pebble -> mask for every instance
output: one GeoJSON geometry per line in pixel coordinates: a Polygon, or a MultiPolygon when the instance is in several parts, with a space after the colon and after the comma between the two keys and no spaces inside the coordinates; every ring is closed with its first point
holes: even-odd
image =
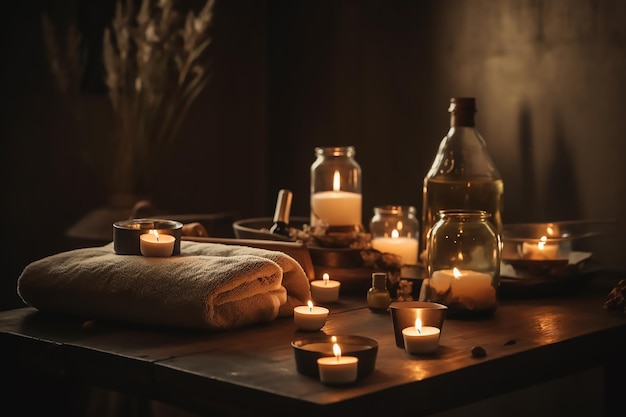
{"type": "Polygon", "coordinates": [[[471,349],[471,353],[472,357],[477,358],[483,358],[487,356],[487,354],[485,350],[482,346],[476,346],[471,349]]]}

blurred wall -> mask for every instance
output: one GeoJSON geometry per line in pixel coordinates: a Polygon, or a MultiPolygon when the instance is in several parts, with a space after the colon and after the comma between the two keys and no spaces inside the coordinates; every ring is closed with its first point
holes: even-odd
{"type": "Polygon", "coordinates": [[[626,84],[626,3],[617,0],[489,1],[365,1],[313,2],[269,1],[270,150],[270,192],[282,186],[294,188],[294,211],[307,215],[309,169],[315,146],[351,144],[357,148],[356,158],[363,168],[364,220],[367,224],[376,204],[409,204],[421,211],[421,182],[449,125],[448,102],[452,96],[475,96],[478,104],[477,125],[505,182],[504,223],[589,219],[616,220],[614,234],[583,243],[606,268],[625,269],[618,238],[626,233],[626,225],[621,214],[625,202],[626,176],[621,167],[626,144],[623,140],[626,84]]]}
{"type": "MultiPolygon", "coordinates": [[[[179,147],[159,179],[162,185],[154,197],[157,204],[174,212],[207,213],[235,210],[243,217],[271,216],[279,188],[294,190],[293,216],[308,215],[310,170],[315,145],[354,145],[363,170],[364,224],[368,222],[376,204],[411,204],[421,210],[421,182],[449,125],[448,102],[451,96],[476,96],[478,104],[477,124],[505,181],[505,223],[577,219],[616,219],[615,234],[592,242],[594,255],[608,268],[625,270],[618,238],[626,233],[626,225],[621,216],[626,178],[621,167],[626,144],[623,139],[626,83],[626,3],[619,0],[582,0],[362,1],[217,0],[214,25],[213,76],[209,87],[196,103],[181,135],[179,147]]],[[[0,308],[18,306],[14,281],[27,263],[65,248],[65,231],[83,216],[106,203],[108,197],[89,167],[83,163],[71,141],[100,140],[110,125],[106,95],[97,91],[85,92],[83,99],[93,130],[77,133],[67,108],[53,86],[41,44],[40,16],[43,11],[63,22],[79,16],[85,28],[93,28],[109,10],[98,1],[17,2],[10,18],[3,27],[2,104],[3,205],[8,247],[3,253],[3,264],[8,266],[0,281],[0,308]]]]}

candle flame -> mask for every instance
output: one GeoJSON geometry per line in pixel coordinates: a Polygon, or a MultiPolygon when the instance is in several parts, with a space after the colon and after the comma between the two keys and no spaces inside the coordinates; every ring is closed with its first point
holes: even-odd
{"type": "Polygon", "coordinates": [[[153,229],[149,231],[151,232],[149,233],[151,233],[156,237],[157,243],[159,240],[159,235],[157,230],[153,229]]]}
{"type": "Polygon", "coordinates": [[[399,233],[398,230],[394,229],[391,233],[391,237],[393,238],[397,238],[399,237],[399,233]]]}
{"type": "Polygon", "coordinates": [[[307,303],[308,307],[309,307],[309,311],[311,312],[313,307],[313,304],[311,300],[310,299],[307,303]]]}
{"type": "Polygon", "coordinates": [[[547,237],[546,236],[542,236],[540,239],[540,240],[537,245],[538,249],[540,250],[544,250],[545,245],[547,241],[547,237]]]}
{"type": "Polygon", "coordinates": [[[422,333],[422,322],[420,318],[418,317],[415,322],[415,327],[417,332],[420,334],[422,333]]]}
{"type": "Polygon", "coordinates": [[[453,270],[453,274],[455,278],[460,278],[462,275],[458,268],[456,267],[454,267],[453,270]]]}
{"type": "Polygon", "coordinates": [[[340,176],[339,171],[335,171],[333,177],[333,191],[340,191],[340,176]]]}
{"type": "Polygon", "coordinates": [[[325,285],[327,285],[329,280],[329,275],[328,273],[324,273],[323,276],[323,280],[325,285]]]}
{"type": "Polygon", "coordinates": [[[340,346],[336,343],[334,343],[333,346],[333,350],[334,354],[337,359],[338,362],[341,357],[341,350],[340,346]]]}

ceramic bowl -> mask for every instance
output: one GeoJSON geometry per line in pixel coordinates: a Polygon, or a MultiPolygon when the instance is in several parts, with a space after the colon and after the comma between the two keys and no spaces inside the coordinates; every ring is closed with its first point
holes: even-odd
{"type": "Polygon", "coordinates": [[[374,371],[378,349],[378,342],[374,339],[353,335],[344,335],[330,336],[324,334],[320,334],[291,341],[291,344],[293,349],[297,371],[302,374],[319,378],[317,359],[326,356],[334,356],[333,349],[333,337],[336,337],[336,342],[341,347],[341,356],[354,356],[359,359],[358,364],[357,377],[361,378],[369,375],[374,371]]]}

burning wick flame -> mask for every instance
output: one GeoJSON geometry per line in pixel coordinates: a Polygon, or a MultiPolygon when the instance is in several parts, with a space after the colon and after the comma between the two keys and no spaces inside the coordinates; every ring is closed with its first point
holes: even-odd
{"type": "Polygon", "coordinates": [[[335,356],[338,362],[340,360],[341,356],[341,351],[340,346],[336,343],[334,343],[333,347],[333,351],[335,356]]]}
{"type": "Polygon", "coordinates": [[[420,318],[418,317],[415,322],[415,326],[416,330],[419,334],[422,334],[422,322],[420,318]]]}
{"type": "Polygon", "coordinates": [[[542,236],[540,239],[540,240],[537,245],[539,250],[543,250],[547,241],[547,237],[546,236],[542,236]]]}
{"type": "Polygon", "coordinates": [[[323,276],[324,285],[327,285],[329,280],[329,275],[328,273],[324,273],[323,276]]]}
{"type": "Polygon", "coordinates": [[[395,239],[398,238],[399,238],[399,234],[398,230],[394,229],[391,233],[391,237],[395,239]]]}
{"type": "Polygon", "coordinates": [[[308,307],[309,307],[309,311],[312,312],[313,305],[312,301],[309,300],[307,303],[308,307]]]}
{"type": "Polygon", "coordinates": [[[157,230],[152,229],[154,230],[151,230],[150,233],[152,233],[156,238],[157,243],[159,240],[159,235],[157,231],[157,230]]]}
{"type": "Polygon", "coordinates": [[[459,271],[457,267],[454,267],[453,270],[453,274],[455,278],[460,278],[462,275],[460,271],[459,271]]]}
{"type": "Polygon", "coordinates": [[[335,171],[333,177],[333,191],[340,191],[340,176],[339,171],[335,171]]]}

